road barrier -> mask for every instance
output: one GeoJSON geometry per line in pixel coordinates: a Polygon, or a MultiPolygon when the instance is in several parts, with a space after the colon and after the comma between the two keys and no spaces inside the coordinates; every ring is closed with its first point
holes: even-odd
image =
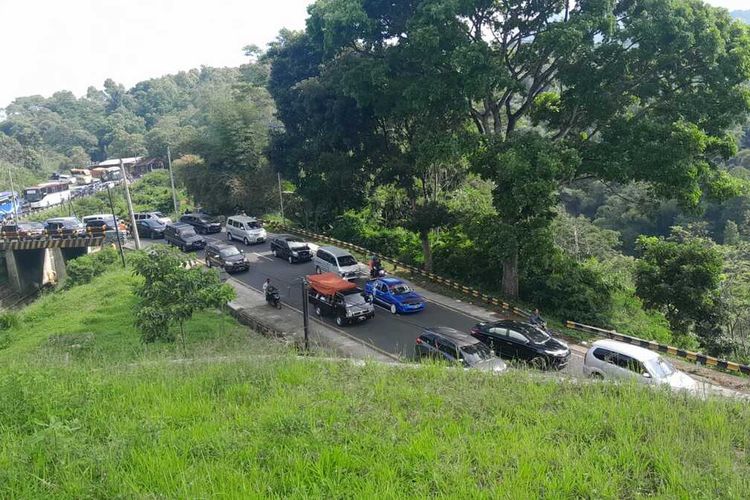
{"type": "Polygon", "coordinates": [[[571,329],[605,336],[609,338],[655,351],[662,352],[712,367],[720,368],[726,370],[750,375],[750,366],[682,349],[667,345],[630,336],[614,331],[583,324],[568,320],[565,322],[565,326],[571,329]]]}
{"type": "MultiPolygon", "coordinates": [[[[402,268],[437,283],[483,301],[488,304],[500,307],[504,310],[525,318],[530,317],[530,312],[495,297],[483,293],[479,290],[469,287],[452,280],[389,257],[384,256],[360,246],[303,229],[278,224],[269,221],[267,225],[274,226],[281,230],[309,237],[368,255],[377,254],[382,260],[390,263],[397,268],[402,268]]],[[[575,330],[602,335],[610,338],[656,351],[666,353],[692,361],[698,362],[707,366],[750,375],[750,366],[709,356],[646,340],[621,334],[617,332],[566,320],[565,327],[575,330]]]]}

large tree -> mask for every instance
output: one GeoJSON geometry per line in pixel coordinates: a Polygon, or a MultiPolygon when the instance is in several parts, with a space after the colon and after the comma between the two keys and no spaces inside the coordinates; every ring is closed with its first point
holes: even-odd
{"type": "MultiPolygon", "coordinates": [[[[452,133],[470,124],[477,136],[474,158],[476,170],[494,182],[498,222],[505,230],[503,292],[511,298],[518,295],[518,250],[531,231],[550,222],[557,186],[584,176],[622,182],[642,181],[651,186],[653,194],[677,199],[685,206],[696,207],[704,194],[721,197],[735,192],[735,186],[715,168],[715,160],[730,156],[737,146],[725,131],[743,118],[750,105],[745,83],[750,75],[750,38],[746,27],[731,19],[726,11],[710,7],[697,0],[595,0],[572,2],[565,0],[429,0],[405,2],[374,0],[325,0],[312,5],[303,46],[296,45],[298,64],[281,85],[289,103],[305,100],[305,86],[324,84],[326,92],[339,100],[354,99],[357,111],[369,117],[367,133],[371,132],[397,148],[409,168],[418,164],[412,152],[426,126],[452,133]],[[524,181],[543,190],[524,189],[524,181]]],[[[304,122],[315,118],[293,119],[280,115],[288,129],[305,138],[304,122]]]]}

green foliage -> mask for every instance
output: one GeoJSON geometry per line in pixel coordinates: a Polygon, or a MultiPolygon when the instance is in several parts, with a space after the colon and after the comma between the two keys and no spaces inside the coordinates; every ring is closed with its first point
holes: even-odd
{"type": "Polygon", "coordinates": [[[140,331],[144,342],[153,342],[157,340],[174,341],[176,336],[170,331],[170,326],[175,323],[179,326],[183,346],[185,342],[184,323],[192,317],[194,313],[205,309],[221,307],[234,297],[234,290],[228,285],[221,283],[217,273],[200,267],[186,268],[186,255],[168,246],[159,245],[133,255],[134,272],[144,280],[135,286],[135,294],[140,298],[135,307],[135,324],[140,331]]]}
{"type": "Polygon", "coordinates": [[[637,263],[635,277],[637,294],[643,301],[646,307],[664,311],[674,333],[681,335],[687,335],[693,331],[696,325],[714,316],[716,310],[718,290],[721,280],[723,261],[721,252],[708,241],[696,238],[690,238],[684,241],[667,240],[654,237],[641,237],[638,242],[643,256],[637,263]]]}
{"type": "Polygon", "coordinates": [[[0,313],[0,331],[7,330],[13,328],[17,328],[20,324],[20,318],[18,313],[11,311],[8,311],[0,313]]]}
{"type": "Polygon", "coordinates": [[[740,236],[737,224],[731,220],[727,220],[724,228],[723,243],[726,245],[734,245],[738,244],[740,240],[740,236]]]}
{"type": "Polygon", "coordinates": [[[67,276],[65,283],[66,288],[77,286],[91,282],[93,278],[100,275],[120,262],[120,257],[117,250],[110,247],[106,247],[97,252],[81,256],[68,262],[66,266],[67,276]]]}

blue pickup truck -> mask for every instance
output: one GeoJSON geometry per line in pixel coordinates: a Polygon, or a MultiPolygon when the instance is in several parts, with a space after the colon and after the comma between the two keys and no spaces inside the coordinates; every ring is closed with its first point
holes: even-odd
{"type": "Polygon", "coordinates": [[[389,277],[369,280],[365,285],[364,290],[365,296],[369,301],[383,306],[390,310],[391,314],[404,313],[412,313],[422,311],[425,307],[425,302],[422,296],[416,293],[403,281],[397,278],[389,277]]]}

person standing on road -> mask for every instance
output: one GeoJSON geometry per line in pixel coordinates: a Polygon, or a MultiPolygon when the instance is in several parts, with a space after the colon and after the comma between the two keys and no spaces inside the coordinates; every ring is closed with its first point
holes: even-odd
{"type": "Polygon", "coordinates": [[[268,288],[271,287],[270,281],[271,282],[270,278],[267,278],[264,283],[262,287],[263,290],[266,295],[268,292],[268,288]]]}

